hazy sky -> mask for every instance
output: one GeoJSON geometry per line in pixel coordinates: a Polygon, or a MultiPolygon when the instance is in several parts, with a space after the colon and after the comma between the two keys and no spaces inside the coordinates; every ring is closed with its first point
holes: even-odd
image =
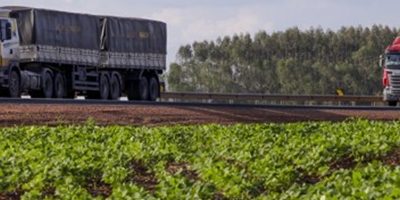
{"type": "Polygon", "coordinates": [[[252,34],[260,30],[265,30],[269,33],[296,26],[302,29],[313,27],[329,28],[335,30],[343,26],[356,25],[370,26],[374,24],[382,24],[396,27],[400,26],[398,6],[400,2],[393,0],[1,0],[0,5],[20,5],[94,14],[149,18],[163,21],[168,24],[168,62],[174,61],[177,50],[180,45],[190,43],[196,40],[215,39],[219,36],[229,35],[248,32],[252,34]]]}

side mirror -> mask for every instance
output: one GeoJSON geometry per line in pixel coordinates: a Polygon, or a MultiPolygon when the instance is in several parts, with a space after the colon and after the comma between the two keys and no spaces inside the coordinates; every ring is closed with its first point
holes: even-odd
{"type": "Polygon", "coordinates": [[[5,39],[8,40],[12,39],[12,30],[11,23],[7,22],[5,28],[6,28],[6,32],[5,39]]]}
{"type": "Polygon", "coordinates": [[[381,66],[381,69],[384,65],[384,59],[383,55],[380,55],[379,58],[379,63],[378,64],[380,68],[381,66]]]}

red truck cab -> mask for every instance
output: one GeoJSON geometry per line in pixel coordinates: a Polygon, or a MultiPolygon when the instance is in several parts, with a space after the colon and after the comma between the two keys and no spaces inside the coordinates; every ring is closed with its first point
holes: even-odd
{"type": "Polygon", "coordinates": [[[396,106],[398,101],[400,100],[400,37],[396,37],[392,44],[387,47],[384,54],[380,60],[380,64],[383,69],[383,75],[382,80],[384,89],[383,92],[383,99],[387,102],[389,106],[396,106]]]}

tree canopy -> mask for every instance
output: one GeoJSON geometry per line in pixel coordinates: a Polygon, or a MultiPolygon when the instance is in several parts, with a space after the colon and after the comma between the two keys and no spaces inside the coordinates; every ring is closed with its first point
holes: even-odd
{"type": "Polygon", "coordinates": [[[181,46],[177,54],[176,62],[171,63],[167,76],[168,87],[170,91],[213,92],[231,93],[302,94],[334,94],[337,88],[343,88],[346,94],[365,95],[373,95],[380,94],[382,89],[381,78],[382,70],[378,65],[379,55],[383,53],[385,47],[398,35],[399,29],[378,25],[370,27],[343,27],[336,31],[313,28],[303,31],[296,27],[270,34],[264,31],[260,31],[254,35],[242,34],[222,37],[212,41],[203,41],[181,46]]]}

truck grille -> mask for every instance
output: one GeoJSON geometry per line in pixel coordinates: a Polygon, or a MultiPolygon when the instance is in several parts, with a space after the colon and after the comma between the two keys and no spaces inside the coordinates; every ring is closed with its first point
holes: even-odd
{"type": "Polygon", "coordinates": [[[395,75],[391,74],[390,77],[390,83],[391,89],[393,94],[400,94],[400,75],[395,75]]]}

